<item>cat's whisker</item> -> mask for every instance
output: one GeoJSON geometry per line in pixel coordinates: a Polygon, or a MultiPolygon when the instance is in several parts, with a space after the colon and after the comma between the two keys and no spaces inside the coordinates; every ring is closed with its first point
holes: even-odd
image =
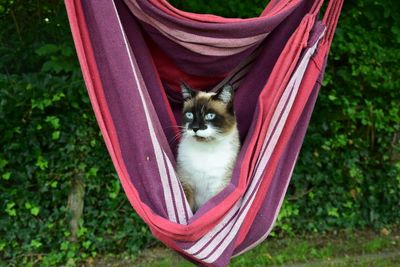
{"type": "Polygon", "coordinates": [[[177,129],[184,129],[185,127],[184,126],[172,125],[170,126],[164,127],[164,129],[176,128],[177,129]]]}
{"type": "Polygon", "coordinates": [[[175,135],[175,136],[171,138],[169,142],[172,143],[176,141],[177,139],[178,141],[179,135],[175,135]]]}
{"type": "Polygon", "coordinates": [[[179,132],[175,134],[169,141],[169,143],[172,143],[179,139],[182,135],[183,137],[183,133],[181,132],[179,132]]]}

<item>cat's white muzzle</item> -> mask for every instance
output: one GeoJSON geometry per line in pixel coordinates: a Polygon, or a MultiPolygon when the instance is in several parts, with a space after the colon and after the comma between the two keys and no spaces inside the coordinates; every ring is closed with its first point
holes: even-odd
{"type": "Polygon", "coordinates": [[[209,126],[208,125],[207,129],[202,130],[198,130],[195,132],[191,129],[187,129],[187,133],[191,136],[196,136],[204,138],[215,137],[215,136],[217,133],[217,131],[211,127],[209,126]]]}

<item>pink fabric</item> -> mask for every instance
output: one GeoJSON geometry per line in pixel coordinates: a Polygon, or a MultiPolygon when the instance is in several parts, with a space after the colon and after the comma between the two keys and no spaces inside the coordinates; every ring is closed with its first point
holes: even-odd
{"type": "MultiPolygon", "coordinates": [[[[185,49],[190,49],[194,57],[230,57],[242,53],[240,49],[227,54],[224,49],[220,55],[208,55],[218,44],[225,48],[244,45],[244,51],[265,40],[268,34],[234,38],[213,35],[210,31],[204,37],[190,31],[191,27],[178,29],[179,25],[165,22],[154,13],[138,8],[144,12],[150,12],[146,16],[137,14],[146,29],[153,32],[152,38],[142,37],[140,31],[130,32],[125,30],[120,15],[123,2],[100,1],[96,3],[83,2],[79,0],[65,0],[76,48],[91,102],[108,150],[128,199],[138,214],[149,226],[153,234],[164,243],[195,262],[211,266],[226,266],[232,254],[246,251],[266,238],[277,216],[299,151],[290,151],[289,145],[293,143],[294,135],[305,112],[310,112],[309,100],[317,87],[317,80],[321,77],[343,1],[330,0],[324,20],[327,30],[318,32],[316,17],[323,1],[316,0],[310,12],[305,15],[280,52],[270,74],[259,94],[253,121],[246,139],[231,182],[227,188],[203,207],[193,216],[190,211],[174,169],[174,159],[162,126],[165,121],[172,126],[177,126],[176,116],[170,105],[166,91],[150,91],[163,89],[163,82],[174,84],[167,79],[168,75],[185,77],[204,86],[201,82],[205,78],[200,75],[186,73],[172,53],[158,51],[157,38],[167,38],[178,52],[186,53],[185,49]],[[266,213],[269,217],[267,228],[257,227],[257,237],[248,240],[249,231],[257,226],[256,217],[262,213],[267,199],[277,192],[273,199],[277,204],[266,213]],[[154,189],[152,199],[162,200],[162,207],[156,207],[144,199],[144,193],[137,188],[140,184],[135,181],[148,182],[154,189]],[[140,125],[135,132],[124,131],[119,115],[127,116],[135,115],[140,125]],[[127,148],[127,144],[140,145],[141,141],[149,144],[137,153],[139,162],[129,162],[126,155],[136,156],[127,148]],[[107,36],[99,32],[89,32],[89,27],[97,27],[115,34],[115,39],[103,43],[107,36]],[[270,193],[279,178],[280,166],[287,168],[279,191],[270,193]],[[143,46],[135,46],[135,42],[146,42],[150,49],[148,61],[143,62],[143,46]],[[126,99],[120,99],[124,91],[136,97],[133,104],[126,99]],[[111,70],[99,63],[101,59],[113,66],[121,66],[120,70],[111,70]],[[193,40],[202,44],[206,50],[199,49],[190,42],[191,36],[195,36],[193,40]],[[157,116],[160,107],[166,113],[165,120],[161,122],[157,116]],[[289,152],[292,162],[286,165],[281,162],[289,152]],[[132,140],[126,137],[129,133],[144,140],[132,140]],[[109,14],[107,23],[98,19],[104,17],[103,13],[109,14]],[[143,113],[140,119],[132,110],[143,113]],[[123,109],[120,103],[124,103],[131,108],[123,109]],[[99,11],[94,9],[97,5],[105,8],[99,11]],[[154,70],[153,76],[148,75],[149,70],[154,70]],[[118,76],[123,71],[126,76],[118,76]],[[176,34],[183,34],[179,39],[176,34]],[[154,29],[161,30],[155,34],[154,29]],[[313,41],[311,37],[319,39],[313,41]]],[[[151,7],[145,2],[140,2],[147,8],[157,8],[181,22],[231,25],[238,25],[243,22],[255,22],[300,6],[302,0],[288,1],[272,0],[260,17],[247,19],[229,19],[211,15],[194,14],[177,10],[164,0],[150,0],[151,7]]],[[[223,75],[211,75],[207,83],[217,82],[223,75]]]]}

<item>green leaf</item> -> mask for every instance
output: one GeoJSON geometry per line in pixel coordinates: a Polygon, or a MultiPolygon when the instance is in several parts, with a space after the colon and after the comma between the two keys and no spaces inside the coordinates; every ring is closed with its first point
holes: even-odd
{"type": "Polygon", "coordinates": [[[48,166],[48,161],[43,158],[43,156],[39,156],[37,159],[37,161],[35,165],[41,169],[41,170],[45,170],[48,166]]]}
{"type": "Polygon", "coordinates": [[[7,172],[3,174],[2,177],[4,180],[9,180],[11,176],[11,172],[7,172]]]}
{"type": "Polygon", "coordinates": [[[91,167],[87,173],[86,172],[86,177],[94,177],[96,176],[99,169],[96,167],[91,167]]]}
{"type": "Polygon", "coordinates": [[[47,116],[45,120],[47,122],[51,124],[54,129],[58,129],[60,126],[60,119],[58,117],[54,116],[47,116]]]}
{"type": "Polygon", "coordinates": [[[15,204],[14,202],[9,202],[11,203],[7,203],[5,211],[9,216],[15,217],[16,215],[16,209],[14,208],[15,204]]]}
{"type": "Polygon", "coordinates": [[[35,206],[36,207],[32,207],[30,210],[30,213],[35,216],[37,216],[39,214],[40,210],[40,208],[35,206]]]}
{"type": "Polygon", "coordinates": [[[35,53],[40,56],[49,55],[49,54],[53,54],[59,51],[59,49],[57,45],[53,44],[46,44],[35,50],[35,53]]]}
{"type": "Polygon", "coordinates": [[[58,101],[65,97],[65,94],[63,92],[59,92],[54,95],[53,96],[52,101],[58,101]]]}
{"type": "Polygon", "coordinates": [[[63,241],[61,244],[61,250],[65,251],[69,249],[70,243],[71,242],[63,241]]]}
{"type": "Polygon", "coordinates": [[[32,206],[30,202],[26,202],[25,205],[26,210],[27,209],[31,209],[32,206]]]}
{"type": "Polygon", "coordinates": [[[42,247],[42,243],[38,240],[31,240],[30,245],[32,248],[37,249],[41,247],[42,247]]]}
{"type": "Polygon", "coordinates": [[[52,133],[52,139],[54,140],[58,140],[60,137],[60,131],[56,131],[52,133]]]}
{"type": "Polygon", "coordinates": [[[7,165],[8,161],[2,158],[0,158],[0,169],[2,169],[7,165]]]}
{"type": "Polygon", "coordinates": [[[338,98],[334,95],[328,95],[328,99],[332,101],[336,100],[338,98]]]}
{"type": "Polygon", "coordinates": [[[339,217],[338,209],[336,208],[331,208],[329,209],[328,210],[328,215],[334,217],[339,217]]]}
{"type": "Polygon", "coordinates": [[[86,249],[88,249],[90,247],[91,243],[91,241],[84,241],[82,244],[82,246],[86,249]]]}

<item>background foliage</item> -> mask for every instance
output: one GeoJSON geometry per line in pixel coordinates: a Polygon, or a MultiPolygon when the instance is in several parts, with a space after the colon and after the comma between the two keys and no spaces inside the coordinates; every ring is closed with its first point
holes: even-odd
{"type": "MultiPolygon", "coordinates": [[[[132,210],[121,188],[105,148],[85,91],[71,38],[64,6],[62,1],[0,0],[0,255],[0,259],[9,263],[40,262],[45,265],[65,263],[72,265],[77,261],[108,253],[134,252],[155,242],[142,222],[132,210]],[[84,181],[84,209],[76,239],[72,241],[68,221],[70,217],[67,200],[76,181],[84,181]]],[[[346,1],[334,41],[324,82],[298,163],[274,234],[297,234],[309,231],[321,232],[345,228],[381,227],[400,223],[400,165],[399,160],[400,110],[400,30],[399,3],[394,0],[378,1],[366,0],[362,1],[346,1]]],[[[200,0],[182,1],[173,0],[173,4],[182,9],[204,13],[212,13],[230,17],[250,17],[261,13],[266,0],[204,1],[200,0]]]]}

